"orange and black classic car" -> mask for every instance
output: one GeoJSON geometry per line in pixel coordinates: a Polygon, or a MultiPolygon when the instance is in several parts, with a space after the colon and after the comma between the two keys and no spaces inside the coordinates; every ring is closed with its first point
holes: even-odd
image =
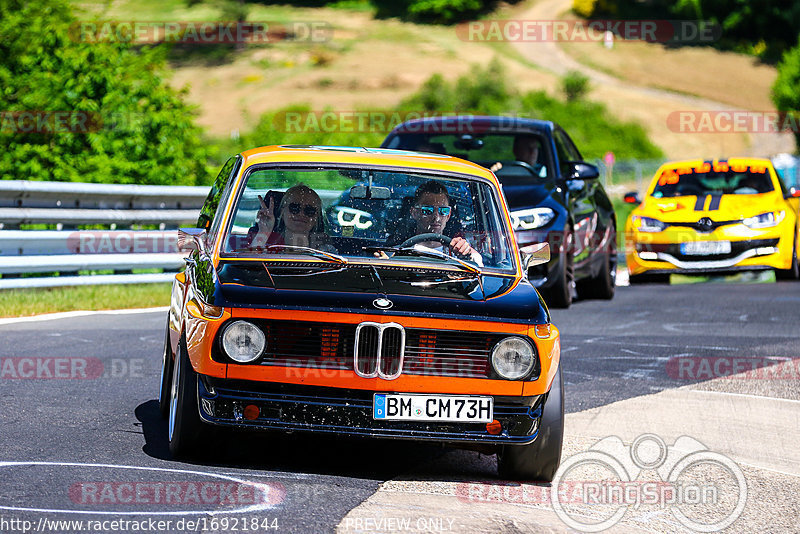
{"type": "Polygon", "coordinates": [[[208,447],[211,429],[238,428],[433,441],[497,452],[500,474],[509,478],[551,480],[560,462],[563,427],[563,387],[558,329],[552,325],[547,307],[527,277],[527,268],[550,259],[546,243],[520,251],[513,237],[507,206],[495,176],[487,169],[453,157],[393,150],[338,147],[272,146],[250,150],[229,159],[214,183],[195,227],[179,230],[179,248],[187,253],[187,268],[174,279],[163,358],[160,407],[168,422],[170,451],[179,458],[208,447]]]}

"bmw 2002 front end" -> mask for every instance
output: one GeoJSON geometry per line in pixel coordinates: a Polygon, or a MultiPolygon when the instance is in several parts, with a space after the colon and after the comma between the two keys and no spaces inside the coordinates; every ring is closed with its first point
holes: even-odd
{"type": "Polygon", "coordinates": [[[495,177],[485,168],[454,158],[390,150],[291,146],[254,149],[232,158],[217,178],[196,227],[180,230],[180,248],[191,252],[185,272],[176,276],[170,307],[162,377],[161,407],[169,422],[169,447],[176,456],[191,454],[206,441],[210,427],[229,427],[433,441],[497,451],[500,474],[509,478],[551,480],[559,464],[563,431],[563,384],[558,333],[541,298],[525,276],[526,267],[549,259],[547,245],[522,259],[512,236],[507,208],[495,177]]]}
{"type": "MultiPolygon", "coordinates": [[[[734,158],[727,160],[674,162],[663,165],[657,172],[644,200],[631,214],[626,223],[627,250],[626,257],[631,282],[665,281],[671,273],[695,274],[774,269],[779,278],[798,279],[798,198],[784,186],[768,159],[734,158]]],[[[628,202],[640,203],[636,194],[625,195],[628,202]]]]}

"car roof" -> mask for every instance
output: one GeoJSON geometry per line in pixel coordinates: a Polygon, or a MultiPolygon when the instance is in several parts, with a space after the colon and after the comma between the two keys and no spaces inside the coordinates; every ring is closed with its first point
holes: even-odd
{"type": "Polygon", "coordinates": [[[703,159],[679,160],[666,162],[660,166],[660,169],[672,169],[682,167],[696,167],[707,162],[712,164],[724,162],[742,164],[750,164],[754,163],[759,165],[763,165],[767,167],[772,167],[772,161],[766,158],[752,157],[729,157],[731,158],[707,159],[703,159]]]}
{"type": "Polygon", "coordinates": [[[250,149],[242,153],[244,167],[264,163],[320,163],[383,166],[390,166],[408,169],[448,172],[478,176],[491,180],[497,185],[496,178],[489,170],[481,166],[465,160],[445,155],[379,148],[338,146],[290,145],[273,145],[250,149]]]}
{"type": "Polygon", "coordinates": [[[468,134],[491,133],[550,132],[559,126],[551,121],[517,117],[469,115],[461,115],[457,116],[439,116],[408,120],[400,124],[393,129],[391,134],[408,133],[453,133],[468,134]]]}

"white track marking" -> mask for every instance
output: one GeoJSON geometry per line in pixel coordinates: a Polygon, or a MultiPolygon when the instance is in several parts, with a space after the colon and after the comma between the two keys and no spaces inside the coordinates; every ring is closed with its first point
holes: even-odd
{"type": "MultiPolygon", "coordinates": [[[[250,486],[264,494],[264,484],[257,483],[232,476],[217,473],[168,468],[148,467],[106,464],[59,462],[31,461],[0,461],[0,469],[8,467],[25,466],[93,467],[127,470],[137,470],[189,474],[226,480],[250,486]]],[[[228,510],[189,510],[167,511],[105,511],[35,508],[4,506],[0,503],[0,509],[5,510],[31,512],[75,514],[106,515],[127,515],[132,516],[151,515],[156,516],[179,515],[206,515],[241,513],[255,512],[273,508],[275,505],[265,504],[255,504],[250,506],[228,510]]]]}
{"type": "Polygon", "coordinates": [[[0,318],[0,325],[27,322],[32,322],[54,320],[92,315],[102,314],[117,315],[165,312],[170,309],[167,305],[162,307],[113,310],[102,310],[92,311],[86,310],[62,312],[23,317],[7,318],[0,318]]]}
{"type": "Polygon", "coordinates": [[[740,393],[709,390],[689,389],[689,391],[700,393],[703,393],[721,395],[736,396],[757,399],[763,399],[772,401],[793,403],[800,404],[800,400],[766,396],[762,395],[756,395],[740,393]]]}

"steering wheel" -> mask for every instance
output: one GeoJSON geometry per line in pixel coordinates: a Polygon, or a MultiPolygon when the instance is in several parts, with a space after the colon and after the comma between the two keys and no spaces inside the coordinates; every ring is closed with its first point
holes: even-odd
{"type": "Polygon", "coordinates": [[[397,246],[401,248],[409,247],[423,242],[432,241],[439,241],[445,246],[449,246],[452,240],[451,238],[439,233],[424,233],[411,237],[397,246]]]}
{"type": "Polygon", "coordinates": [[[503,168],[514,167],[518,167],[524,169],[530,173],[533,177],[539,178],[540,176],[539,171],[531,165],[525,162],[521,161],[510,161],[512,162],[503,163],[503,168]]]}

